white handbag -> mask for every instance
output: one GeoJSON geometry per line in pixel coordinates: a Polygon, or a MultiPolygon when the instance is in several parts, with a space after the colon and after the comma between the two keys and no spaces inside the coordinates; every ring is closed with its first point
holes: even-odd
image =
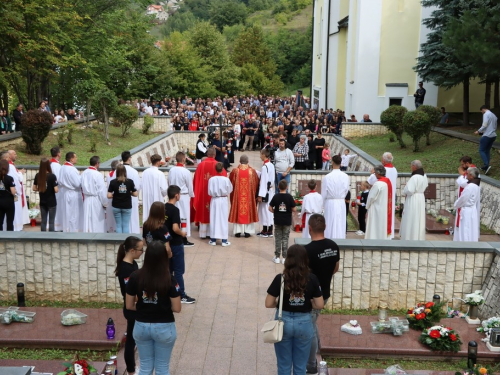
{"type": "Polygon", "coordinates": [[[278,319],[271,320],[264,324],[263,328],[261,330],[263,333],[264,343],[276,343],[281,341],[283,336],[283,331],[284,323],[282,320],[282,310],[284,287],[284,278],[282,274],[282,279],[280,291],[279,307],[278,314],[278,319]]]}

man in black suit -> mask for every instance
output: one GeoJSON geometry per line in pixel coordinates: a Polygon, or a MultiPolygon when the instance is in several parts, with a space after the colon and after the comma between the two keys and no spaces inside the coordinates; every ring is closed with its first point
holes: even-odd
{"type": "Polygon", "coordinates": [[[15,128],[16,131],[21,131],[22,129],[22,125],[21,118],[23,115],[24,114],[23,109],[23,104],[19,103],[18,103],[15,110],[13,112],[13,117],[16,125],[15,128]]]}

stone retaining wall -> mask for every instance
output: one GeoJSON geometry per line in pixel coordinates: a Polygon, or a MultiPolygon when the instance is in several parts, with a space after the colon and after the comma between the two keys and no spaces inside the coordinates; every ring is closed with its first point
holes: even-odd
{"type": "MultiPolygon", "coordinates": [[[[153,117],[154,121],[154,123],[150,129],[150,132],[157,133],[164,133],[172,130],[171,121],[171,116],[155,116],[157,117],[153,117]]],[[[139,117],[134,123],[132,126],[137,129],[143,130],[143,117],[139,117]]]]}
{"type": "MultiPolygon", "coordinates": [[[[483,294],[485,298],[485,304],[479,307],[481,317],[484,319],[498,315],[500,311],[500,255],[497,253],[487,274],[482,288],[483,294]]],[[[500,244],[491,244],[494,245],[500,249],[500,244]]]]}
{"type": "Polygon", "coordinates": [[[342,136],[346,138],[356,138],[368,136],[389,134],[390,132],[387,127],[379,123],[359,123],[344,122],[342,125],[342,136]]]}

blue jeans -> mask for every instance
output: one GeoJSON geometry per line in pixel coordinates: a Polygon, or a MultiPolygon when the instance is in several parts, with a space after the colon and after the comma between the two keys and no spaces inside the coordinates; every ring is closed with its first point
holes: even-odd
{"type": "Polygon", "coordinates": [[[288,194],[288,189],[290,186],[291,178],[290,180],[290,176],[289,172],[286,176],[283,177],[283,173],[277,172],[277,174],[275,182],[275,192],[279,192],[279,190],[278,185],[280,181],[284,179],[286,180],[288,185],[287,192],[288,194]]]}
{"type": "Polygon", "coordinates": [[[179,245],[171,246],[172,256],[170,260],[170,271],[174,276],[179,285],[179,291],[182,299],[185,295],[185,291],[183,275],[185,272],[184,244],[179,245]]]}
{"type": "Polygon", "coordinates": [[[116,233],[129,233],[130,231],[130,222],[132,209],[123,209],[112,207],[113,213],[115,219],[116,225],[116,233]]]}
{"type": "Polygon", "coordinates": [[[486,169],[489,167],[490,159],[490,151],[494,142],[495,142],[496,138],[497,137],[489,137],[483,136],[480,138],[479,149],[479,153],[484,164],[483,168],[486,169]]]}
{"type": "Polygon", "coordinates": [[[133,335],[139,352],[140,364],[140,368],[139,375],[148,375],[152,374],[154,369],[156,375],[169,375],[170,358],[177,336],[175,323],[145,323],[136,321],[134,326],[133,335]]]}
{"type": "MultiPolygon", "coordinates": [[[[311,318],[311,313],[297,313],[282,311],[282,319],[284,323],[283,341],[274,344],[277,359],[278,375],[290,375],[293,366],[293,375],[304,375],[306,372],[306,367],[314,334],[313,324],[311,318]]],[[[278,314],[276,312],[276,320],[278,314]]]]}
{"type": "MultiPolygon", "coordinates": [[[[317,363],[316,355],[320,346],[320,342],[318,333],[317,320],[322,310],[312,308],[314,309],[311,312],[311,318],[313,326],[313,331],[314,333],[311,345],[308,362],[307,363],[307,369],[310,370],[316,369],[317,363]]],[[[327,304],[328,298],[324,301],[325,305],[327,304]]]]}

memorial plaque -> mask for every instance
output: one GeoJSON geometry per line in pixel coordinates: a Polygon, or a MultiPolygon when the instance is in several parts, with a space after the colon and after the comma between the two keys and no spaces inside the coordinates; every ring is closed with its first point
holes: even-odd
{"type": "Polygon", "coordinates": [[[0,375],[28,375],[32,374],[31,367],[0,367],[0,375]]]}
{"type": "Polygon", "coordinates": [[[154,147],[153,150],[154,154],[158,154],[158,151],[156,147],[154,147]]]}
{"type": "Polygon", "coordinates": [[[167,140],[166,145],[169,152],[171,148],[171,147],[169,142],[167,140]]]}
{"type": "Polygon", "coordinates": [[[151,156],[149,152],[146,152],[146,157],[148,162],[150,162],[151,158],[151,156]]]}
{"type": "MultiPolygon", "coordinates": [[[[298,190],[300,195],[304,196],[310,192],[308,185],[309,180],[298,180],[298,190]]],[[[321,180],[316,180],[317,183],[315,191],[321,194],[321,180]]],[[[292,195],[295,195],[295,192],[291,192],[292,195]]]]}
{"type": "Polygon", "coordinates": [[[142,157],[139,156],[137,160],[139,165],[141,166],[139,167],[144,167],[143,160],[142,162],[142,157]]]}
{"type": "Polygon", "coordinates": [[[171,141],[172,147],[175,147],[175,139],[173,138],[171,138],[171,141]]]}
{"type": "Polygon", "coordinates": [[[437,197],[437,192],[436,183],[429,183],[427,188],[424,192],[425,199],[436,199],[437,197]]]}
{"type": "Polygon", "coordinates": [[[162,151],[162,157],[164,158],[166,156],[165,149],[163,144],[160,144],[160,147],[162,151]]]}

